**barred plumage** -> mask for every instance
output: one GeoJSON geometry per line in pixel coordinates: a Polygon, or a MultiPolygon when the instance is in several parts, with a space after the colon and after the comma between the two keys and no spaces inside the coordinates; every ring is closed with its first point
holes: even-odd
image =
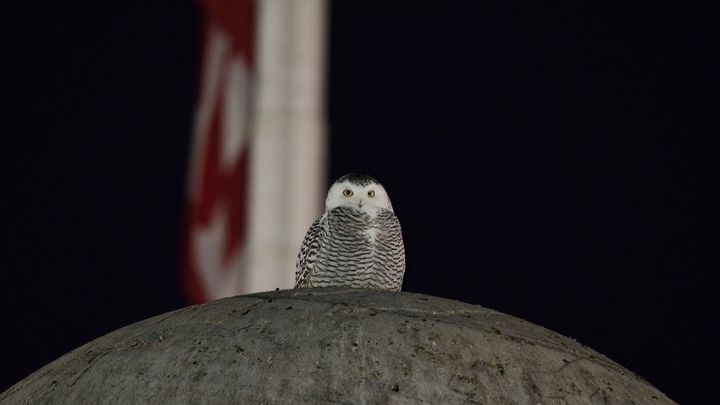
{"type": "Polygon", "coordinates": [[[329,190],[324,214],[313,223],[305,236],[297,258],[296,281],[295,288],[335,286],[344,286],[385,290],[400,290],[405,270],[405,259],[401,228],[386,192],[377,180],[365,175],[346,175],[337,180],[329,190]]]}

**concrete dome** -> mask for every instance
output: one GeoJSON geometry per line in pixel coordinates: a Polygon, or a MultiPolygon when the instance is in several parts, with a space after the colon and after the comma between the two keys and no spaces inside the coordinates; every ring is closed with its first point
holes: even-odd
{"type": "Polygon", "coordinates": [[[291,403],[326,404],[666,404],[675,403],[638,376],[600,354],[568,338],[528,322],[475,305],[418,294],[332,288],[279,291],[235,297],[186,308],[141,321],[105,335],[61,357],[0,394],[0,403],[135,404],[223,404],[287,404],[291,403]]]}

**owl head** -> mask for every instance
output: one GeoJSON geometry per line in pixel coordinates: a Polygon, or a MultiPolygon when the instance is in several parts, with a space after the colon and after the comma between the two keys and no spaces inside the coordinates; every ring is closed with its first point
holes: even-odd
{"type": "Polygon", "coordinates": [[[336,180],[330,188],[327,195],[325,206],[326,211],[339,207],[349,207],[361,210],[370,214],[374,214],[383,209],[393,211],[389,197],[383,186],[374,178],[370,176],[361,174],[347,174],[336,180]]]}

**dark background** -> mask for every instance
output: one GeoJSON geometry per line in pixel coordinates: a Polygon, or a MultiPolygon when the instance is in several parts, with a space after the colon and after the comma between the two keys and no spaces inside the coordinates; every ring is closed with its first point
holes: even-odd
{"type": "MultiPolygon", "coordinates": [[[[408,263],[404,289],[481,304],[534,322],[577,339],[638,373],[680,403],[701,403],[719,380],[711,361],[717,357],[712,269],[701,253],[713,244],[703,231],[701,191],[718,185],[702,178],[714,153],[704,141],[717,111],[718,12],[679,2],[580,5],[575,2],[425,1],[333,1],[330,15],[328,100],[331,180],[347,172],[368,172],[385,183],[404,229],[408,263]]],[[[1,164],[0,325],[0,391],[69,350],[124,325],[185,305],[178,281],[185,178],[199,58],[201,13],[193,2],[103,2],[69,5],[46,1],[7,2],[1,7],[5,107],[1,164]]]]}

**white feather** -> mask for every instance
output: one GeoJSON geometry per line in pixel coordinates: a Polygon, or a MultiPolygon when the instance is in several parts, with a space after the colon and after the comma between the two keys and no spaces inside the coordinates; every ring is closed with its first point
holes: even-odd
{"type": "Polygon", "coordinates": [[[365,186],[360,186],[347,181],[333,184],[328,192],[325,204],[325,212],[329,211],[335,208],[343,206],[355,208],[365,212],[373,218],[382,210],[389,210],[394,213],[393,208],[388,195],[383,186],[376,183],[372,183],[365,186]],[[353,195],[349,196],[344,195],[345,190],[351,190],[353,195]],[[374,197],[369,195],[370,192],[374,192],[374,197]]]}

